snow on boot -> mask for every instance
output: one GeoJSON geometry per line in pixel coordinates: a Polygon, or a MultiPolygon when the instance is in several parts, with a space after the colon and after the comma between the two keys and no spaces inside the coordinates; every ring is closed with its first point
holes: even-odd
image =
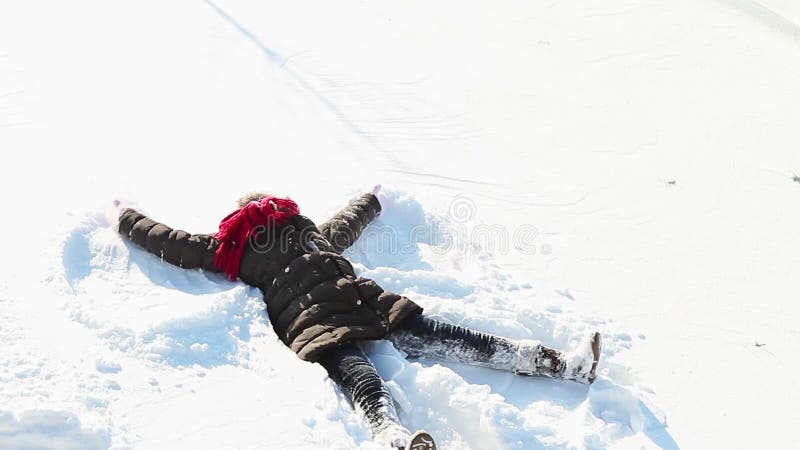
{"type": "Polygon", "coordinates": [[[412,435],[411,439],[408,444],[404,447],[398,447],[398,450],[436,450],[436,445],[431,435],[424,431],[421,430],[416,432],[412,435]]]}
{"type": "Polygon", "coordinates": [[[565,355],[566,366],[564,372],[564,378],[573,380],[584,383],[591,384],[596,378],[596,371],[599,361],[602,343],[601,336],[598,331],[590,334],[584,342],[585,344],[574,351],[565,355]]]}
{"type": "Polygon", "coordinates": [[[407,442],[411,441],[411,433],[404,427],[398,424],[389,421],[378,430],[374,431],[373,440],[389,447],[393,449],[403,449],[407,442]]]}
{"type": "Polygon", "coordinates": [[[515,360],[512,366],[512,370],[513,374],[530,376],[541,375],[547,375],[547,372],[553,372],[550,368],[549,361],[544,361],[542,349],[547,348],[542,345],[540,341],[534,340],[521,340],[517,342],[517,352],[514,358],[515,360]]]}
{"type": "Polygon", "coordinates": [[[542,376],[572,380],[584,383],[592,383],[596,376],[596,370],[600,354],[601,342],[600,333],[592,333],[586,341],[586,345],[578,348],[575,352],[566,353],[544,346],[539,341],[531,340],[524,340],[518,341],[516,360],[511,371],[517,375],[542,376]]]}

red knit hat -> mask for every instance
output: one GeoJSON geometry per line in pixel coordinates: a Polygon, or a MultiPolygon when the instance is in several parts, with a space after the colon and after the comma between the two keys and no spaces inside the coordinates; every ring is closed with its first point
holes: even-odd
{"type": "Polygon", "coordinates": [[[246,247],[250,238],[259,226],[280,225],[299,213],[298,205],[290,199],[267,196],[256,201],[252,201],[227,216],[221,221],[218,232],[213,235],[219,240],[220,244],[216,251],[215,266],[225,272],[229,279],[237,280],[241,261],[246,247]]]}

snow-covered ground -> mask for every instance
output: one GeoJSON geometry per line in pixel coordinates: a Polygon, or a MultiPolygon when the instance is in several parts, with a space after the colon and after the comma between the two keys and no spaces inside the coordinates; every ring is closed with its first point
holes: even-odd
{"type": "Polygon", "coordinates": [[[362,274],[421,303],[429,314],[484,330],[568,349],[589,330],[600,329],[605,338],[601,379],[591,386],[508,375],[484,369],[403,359],[389,343],[371,344],[367,350],[396,395],[404,421],[434,433],[443,449],[798,448],[800,319],[800,238],[800,67],[800,7],[792,0],[646,0],[495,2],[277,2],[219,1],[51,2],[17,0],[0,3],[0,148],[3,152],[0,293],[0,448],[164,448],[375,449],[368,432],[320,366],[302,362],[275,338],[257,291],[213,275],[172,268],[119,239],[106,216],[112,199],[123,198],[170,225],[211,233],[241,193],[255,188],[292,196],[308,216],[322,222],[355,194],[382,182],[385,212],[348,255],[362,274]]]}

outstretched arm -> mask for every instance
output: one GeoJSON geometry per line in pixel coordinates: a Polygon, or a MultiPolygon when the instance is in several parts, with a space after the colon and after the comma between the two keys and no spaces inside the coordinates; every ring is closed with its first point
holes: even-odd
{"type": "Polygon", "coordinates": [[[164,224],[156,222],[135,210],[128,208],[120,212],[118,231],[136,244],[171,264],[188,269],[202,268],[202,269],[215,272],[219,271],[215,266],[215,252],[220,243],[217,239],[209,235],[201,234],[191,234],[182,230],[174,230],[164,224]]]}
{"type": "Polygon", "coordinates": [[[365,193],[350,202],[347,206],[326,222],[319,227],[321,233],[330,243],[334,251],[341,253],[352,245],[359,237],[368,224],[376,217],[380,214],[381,206],[376,196],[372,193],[365,193]]]}

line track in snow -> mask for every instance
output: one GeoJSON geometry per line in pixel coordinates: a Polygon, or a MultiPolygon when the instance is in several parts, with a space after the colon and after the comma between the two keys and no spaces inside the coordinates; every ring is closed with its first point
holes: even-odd
{"type": "MultiPolygon", "coordinates": [[[[381,145],[357,123],[353,120],[340,108],[324,95],[304,77],[290,66],[290,58],[283,58],[280,53],[268,46],[257,36],[246,27],[219,6],[210,0],[204,1],[221,17],[237,29],[243,36],[260,49],[271,62],[286,73],[306,91],[312,95],[324,108],[346,126],[349,130],[371,146],[393,166],[407,170],[411,170],[407,164],[381,145]]],[[[362,152],[361,157],[369,157],[362,152]]]]}

